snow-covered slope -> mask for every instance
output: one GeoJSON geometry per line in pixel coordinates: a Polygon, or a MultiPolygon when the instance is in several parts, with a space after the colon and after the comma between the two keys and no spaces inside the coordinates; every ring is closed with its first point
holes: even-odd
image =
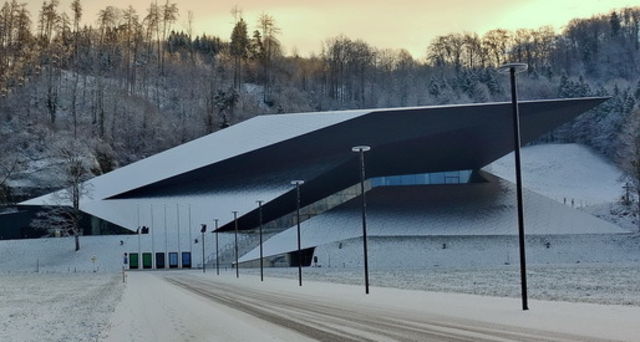
{"type": "MultiPolygon", "coordinates": [[[[521,158],[523,187],[541,194],[552,199],[578,207],[594,204],[614,202],[618,200],[623,193],[622,172],[612,163],[583,145],[575,144],[547,144],[543,145],[536,145],[523,148],[521,158]]],[[[484,168],[488,172],[515,183],[514,156],[512,152],[484,168]]]]}
{"type": "MultiPolygon", "coordinates": [[[[382,187],[371,190],[367,198],[367,235],[374,237],[442,237],[517,236],[515,189],[512,183],[492,177],[491,181],[477,184],[382,187]]],[[[594,234],[618,234],[627,232],[619,227],[581,211],[554,201],[534,192],[525,190],[524,196],[526,233],[531,236],[548,236],[594,234]]],[[[319,246],[362,236],[360,200],[356,198],[340,206],[301,223],[302,248],[319,246]]],[[[297,228],[292,227],[264,243],[264,255],[276,255],[297,250],[297,228]]],[[[259,249],[257,248],[243,257],[241,261],[259,258],[259,249]]],[[[506,247],[494,238],[486,238],[490,242],[498,249],[506,247]]]]}

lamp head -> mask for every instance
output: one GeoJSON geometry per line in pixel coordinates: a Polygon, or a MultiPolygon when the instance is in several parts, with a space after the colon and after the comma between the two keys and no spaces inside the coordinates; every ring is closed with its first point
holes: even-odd
{"type": "Polygon", "coordinates": [[[366,152],[371,150],[371,147],[366,145],[358,145],[360,146],[355,146],[351,148],[352,152],[366,152]]]}
{"type": "Polygon", "coordinates": [[[500,73],[509,73],[513,68],[515,71],[515,73],[519,73],[527,70],[528,68],[528,64],[524,63],[507,63],[502,65],[496,70],[500,73]]]}

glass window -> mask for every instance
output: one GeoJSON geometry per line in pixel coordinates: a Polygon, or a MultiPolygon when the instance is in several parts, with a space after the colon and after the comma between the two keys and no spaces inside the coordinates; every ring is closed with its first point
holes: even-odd
{"type": "Polygon", "coordinates": [[[370,180],[373,187],[384,186],[418,185],[435,184],[461,184],[468,183],[471,175],[471,170],[465,170],[461,171],[455,171],[407,175],[396,175],[374,178],[370,180]]]}

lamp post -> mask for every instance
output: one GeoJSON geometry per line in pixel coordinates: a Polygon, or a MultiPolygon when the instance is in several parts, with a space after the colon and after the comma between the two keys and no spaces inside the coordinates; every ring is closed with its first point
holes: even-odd
{"type": "Polygon", "coordinates": [[[176,207],[176,221],[177,231],[176,229],[177,235],[177,245],[178,259],[176,267],[181,268],[180,262],[179,260],[179,256],[181,252],[181,248],[180,231],[180,212],[179,205],[177,202],[176,207]]]}
{"type": "Polygon", "coordinates": [[[191,206],[189,203],[188,208],[188,218],[189,246],[189,264],[190,264],[189,268],[191,268],[193,263],[193,244],[192,233],[191,206]]]}
{"type": "Polygon", "coordinates": [[[511,94],[513,113],[513,125],[514,145],[515,165],[516,181],[519,240],[520,264],[521,281],[522,305],[522,310],[528,310],[526,267],[525,241],[523,203],[523,196],[521,170],[521,160],[520,151],[521,147],[520,130],[520,121],[517,94],[516,73],[526,71],[529,66],[525,63],[508,63],[498,67],[498,73],[510,73],[511,94]]]}
{"type": "Polygon", "coordinates": [[[201,224],[202,244],[202,257],[203,273],[207,272],[206,271],[205,251],[205,234],[207,227],[207,225],[205,224],[201,224]]]}
{"type": "Polygon", "coordinates": [[[297,248],[298,264],[299,286],[302,286],[302,261],[301,242],[300,219],[300,186],[305,182],[302,180],[294,180],[290,183],[296,186],[296,205],[297,227],[297,248]]]}
{"type": "Polygon", "coordinates": [[[236,277],[239,278],[239,266],[238,259],[239,261],[238,252],[238,230],[237,215],[238,211],[232,211],[234,218],[234,224],[235,228],[234,232],[235,248],[235,261],[236,277]]]}
{"type": "Polygon", "coordinates": [[[215,237],[216,255],[216,274],[219,275],[219,249],[218,230],[217,232],[218,226],[218,219],[214,219],[214,225],[215,229],[213,232],[215,233],[215,237]]]}
{"type": "Polygon", "coordinates": [[[259,241],[260,263],[260,271],[261,281],[263,281],[264,275],[264,270],[263,272],[264,267],[263,262],[263,242],[262,211],[262,203],[265,201],[259,200],[255,201],[258,203],[259,209],[259,241]]]}
{"type": "Polygon", "coordinates": [[[168,259],[169,250],[168,249],[168,243],[167,222],[167,208],[166,204],[164,204],[163,215],[164,227],[165,253],[164,251],[165,264],[164,268],[168,268],[169,264],[168,259]]]}
{"type": "Polygon", "coordinates": [[[372,149],[368,146],[362,145],[360,146],[356,146],[352,148],[352,152],[359,153],[360,161],[359,170],[360,168],[360,185],[362,201],[362,223],[363,245],[364,269],[365,291],[366,294],[369,294],[369,282],[368,259],[367,241],[366,220],[366,200],[364,183],[365,177],[365,170],[364,153],[372,149]]]}
{"type": "Polygon", "coordinates": [[[155,232],[154,219],[153,204],[150,204],[151,225],[150,229],[152,229],[151,233],[150,231],[151,237],[151,267],[152,269],[156,269],[157,265],[156,261],[155,248],[155,239],[154,241],[155,232]]]}
{"type": "Polygon", "coordinates": [[[141,240],[141,236],[140,215],[140,211],[139,204],[136,204],[137,216],[137,224],[138,228],[137,233],[138,241],[138,269],[142,269],[142,263],[141,240]]]}

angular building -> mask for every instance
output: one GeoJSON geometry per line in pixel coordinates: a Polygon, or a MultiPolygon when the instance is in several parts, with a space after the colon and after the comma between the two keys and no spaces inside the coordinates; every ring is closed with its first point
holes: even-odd
{"type": "MultiPolygon", "coordinates": [[[[192,252],[202,224],[221,232],[243,232],[242,262],[249,264],[257,258],[255,231],[262,223],[270,239],[263,246],[272,265],[310,264],[328,246],[358,237],[357,231],[361,223],[357,204],[360,176],[359,155],[352,152],[352,147],[363,144],[372,147],[366,154],[366,167],[369,211],[372,236],[440,236],[515,235],[515,212],[504,209],[515,203],[510,184],[479,170],[513,150],[512,109],[510,102],[406,108],[362,110],[259,116],[129,165],[89,181],[91,196],[81,200],[81,211],[135,232],[141,226],[150,227],[150,232],[139,244],[139,252],[147,251],[154,256],[151,267],[165,266],[164,255],[192,252]],[[295,261],[292,253],[297,247],[287,242],[291,237],[287,229],[294,226],[293,215],[298,204],[293,180],[301,180],[299,204],[303,213],[302,231],[310,237],[304,242],[305,258],[295,261]]],[[[527,143],[607,100],[602,98],[526,101],[520,103],[522,144],[527,143]]],[[[543,200],[534,200],[539,210],[532,222],[532,234],[616,232],[616,227],[591,217],[572,218],[571,224],[545,221],[545,211],[557,210],[543,200]]],[[[53,194],[20,203],[25,206],[37,206],[51,203],[53,194]]],[[[193,255],[194,263],[211,262],[214,254],[210,243],[204,260],[193,255]]],[[[525,199],[531,201],[537,194],[528,194],[525,199]]]]}

